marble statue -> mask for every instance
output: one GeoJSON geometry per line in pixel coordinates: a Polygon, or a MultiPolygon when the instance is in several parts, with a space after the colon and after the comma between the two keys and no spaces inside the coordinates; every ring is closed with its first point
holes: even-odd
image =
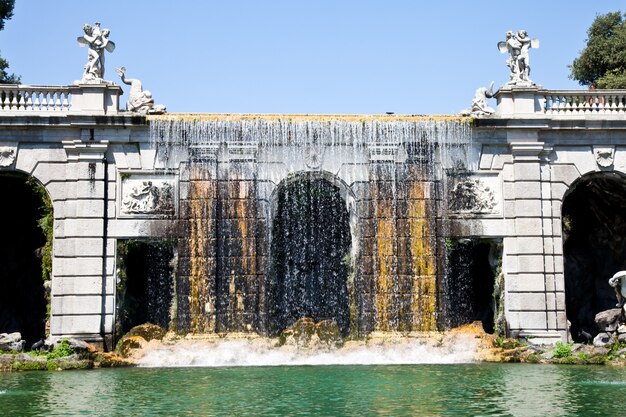
{"type": "Polygon", "coordinates": [[[109,29],[100,29],[100,23],[96,22],[93,26],[86,24],[83,25],[84,34],[76,39],[81,47],[88,46],[88,61],[84,68],[84,72],[81,82],[86,83],[97,83],[102,82],[104,76],[105,66],[105,51],[113,52],[115,48],[115,44],[107,38],[110,33],[109,29]]]}
{"type": "Polygon", "coordinates": [[[509,53],[509,57],[506,62],[511,71],[510,80],[506,85],[511,85],[530,86],[535,84],[529,79],[530,71],[529,48],[539,48],[539,41],[536,39],[530,39],[524,29],[517,32],[507,31],[505,35],[506,39],[498,43],[498,48],[501,53],[509,53]]]}
{"type": "Polygon", "coordinates": [[[626,311],[625,303],[626,299],[626,271],[622,270],[617,272],[610,278],[608,282],[610,286],[614,288],[618,302],[615,307],[624,307],[626,311]]]}
{"type": "Polygon", "coordinates": [[[461,114],[466,116],[479,117],[491,115],[495,113],[495,109],[494,109],[488,105],[488,99],[494,97],[493,88],[494,82],[492,82],[488,88],[484,87],[481,87],[476,90],[474,98],[471,103],[471,107],[462,111],[461,114]]]}
{"type": "Polygon", "coordinates": [[[130,79],[125,77],[126,68],[124,67],[114,69],[124,83],[131,86],[129,94],[129,99],[127,102],[127,111],[143,114],[152,113],[150,114],[165,113],[165,105],[155,105],[151,92],[147,90],[143,90],[141,81],[137,79],[130,79]]]}

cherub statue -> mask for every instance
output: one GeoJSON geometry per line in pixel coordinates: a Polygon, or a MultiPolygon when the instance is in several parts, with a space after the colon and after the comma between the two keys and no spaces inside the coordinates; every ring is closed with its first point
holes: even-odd
{"type": "Polygon", "coordinates": [[[122,67],[120,68],[115,68],[116,73],[121,77],[122,82],[130,86],[129,99],[127,102],[127,111],[143,114],[152,113],[165,113],[165,106],[161,105],[155,105],[151,92],[147,90],[143,90],[141,81],[137,79],[129,79],[125,77],[126,67],[122,67]]]}
{"type": "Polygon", "coordinates": [[[616,307],[624,307],[626,312],[625,302],[626,300],[626,271],[622,270],[617,272],[610,278],[608,282],[610,286],[614,288],[616,295],[618,303],[617,302],[616,307]]]}
{"type": "Polygon", "coordinates": [[[536,39],[529,39],[526,30],[521,30],[516,33],[512,31],[507,31],[505,35],[505,41],[498,42],[498,48],[501,53],[509,53],[509,57],[506,62],[511,71],[509,85],[531,85],[535,84],[529,78],[530,71],[529,48],[539,48],[539,41],[536,39]]]}
{"type": "Polygon", "coordinates": [[[489,87],[481,87],[476,90],[475,95],[470,108],[466,109],[461,112],[462,115],[477,117],[485,116],[494,114],[495,110],[488,105],[488,99],[494,97],[493,88],[494,82],[492,81],[489,87]]]}
{"type": "Polygon", "coordinates": [[[104,72],[105,50],[109,52],[113,52],[115,48],[115,44],[107,38],[111,32],[107,29],[100,29],[100,22],[96,22],[93,27],[87,23],[83,25],[84,35],[77,38],[78,43],[81,47],[88,46],[88,61],[85,66],[83,75],[82,82],[88,82],[101,81],[104,76],[104,72]]]}

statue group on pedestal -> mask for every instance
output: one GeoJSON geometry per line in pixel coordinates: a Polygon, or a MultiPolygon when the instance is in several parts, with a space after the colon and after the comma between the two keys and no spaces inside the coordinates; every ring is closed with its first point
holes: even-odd
{"type": "Polygon", "coordinates": [[[506,62],[511,71],[510,80],[507,84],[512,85],[530,86],[535,84],[529,79],[530,71],[529,48],[539,48],[539,41],[536,39],[530,39],[525,30],[519,30],[518,32],[508,31],[505,33],[506,39],[498,43],[498,48],[501,53],[509,53],[509,57],[506,62]]]}
{"type": "Polygon", "coordinates": [[[107,38],[110,33],[109,29],[100,29],[100,23],[96,22],[93,26],[86,24],[83,25],[84,34],[76,39],[81,47],[88,46],[88,61],[84,68],[84,72],[81,82],[86,83],[101,82],[104,76],[105,51],[113,52],[115,48],[115,44],[107,38]]]}
{"type": "MultiPolygon", "coordinates": [[[[112,53],[115,48],[115,44],[107,38],[111,32],[107,29],[101,29],[100,23],[96,22],[93,26],[86,24],[83,25],[84,34],[77,38],[79,45],[88,47],[88,61],[84,68],[82,79],[76,83],[98,84],[102,83],[106,84],[111,82],[104,81],[105,65],[105,51],[112,53]]],[[[143,114],[151,113],[154,114],[164,113],[166,110],[164,105],[154,105],[154,100],[150,91],[143,90],[141,81],[137,79],[126,79],[125,74],[126,68],[123,67],[114,69],[121,78],[124,83],[131,86],[127,103],[127,111],[143,114]]]]}

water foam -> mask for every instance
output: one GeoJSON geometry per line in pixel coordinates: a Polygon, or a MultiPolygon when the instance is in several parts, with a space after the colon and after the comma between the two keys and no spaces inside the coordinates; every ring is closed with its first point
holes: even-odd
{"type": "Polygon", "coordinates": [[[311,365],[388,365],[473,363],[478,343],[470,334],[463,337],[456,337],[452,340],[412,339],[388,341],[360,342],[349,342],[341,348],[334,349],[324,348],[313,349],[290,346],[277,347],[274,340],[260,338],[232,340],[205,341],[193,340],[183,340],[171,345],[160,343],[152,344],[142,353],[142,357],[137,361],[140,367],[223,367],[246,366],[288,366],[311,365]]]}

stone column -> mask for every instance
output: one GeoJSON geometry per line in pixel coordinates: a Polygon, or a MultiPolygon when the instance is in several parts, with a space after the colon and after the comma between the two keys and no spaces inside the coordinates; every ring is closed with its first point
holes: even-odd
{"type": "Polygon", "coordinates": [[[114,307],[114,240],[107,237],[108,220],[114,216],[115,186],[115,175],[107,175],[115,169],[107,165],[105,158],[108,147],[108,140],[94,140],[89,128],[83,131],[83,140],[63,141],[67,156],[66,181],[63,185],[65,198],[55,213],[55,240],[53,258],[53,278],[50,334],[52,338],[77,337],[100,344],[104,344],[107,349],[111,349],[113,329],[114,307]]]}
{"type": "Polygon", "coordinates": [[[562,323],[557,323],[557,314],[554,290],[554,272],[559,259],[554,252],[553,220],[549,190],[549,166],[542,163],[542,156],[546,149],[545,144],[539,140],[537,130],[516,130],[512,129],[507,132],[514,163],[506,167],[503,173],[505,192],[505,213],[513,225],[511,234],[504,238],[504,262],[507,318],[511,335],[515,337],[532,338],[534,343],[551,343],[562,338],[563,334],[556,331],[562,328],[562,323]]]}

